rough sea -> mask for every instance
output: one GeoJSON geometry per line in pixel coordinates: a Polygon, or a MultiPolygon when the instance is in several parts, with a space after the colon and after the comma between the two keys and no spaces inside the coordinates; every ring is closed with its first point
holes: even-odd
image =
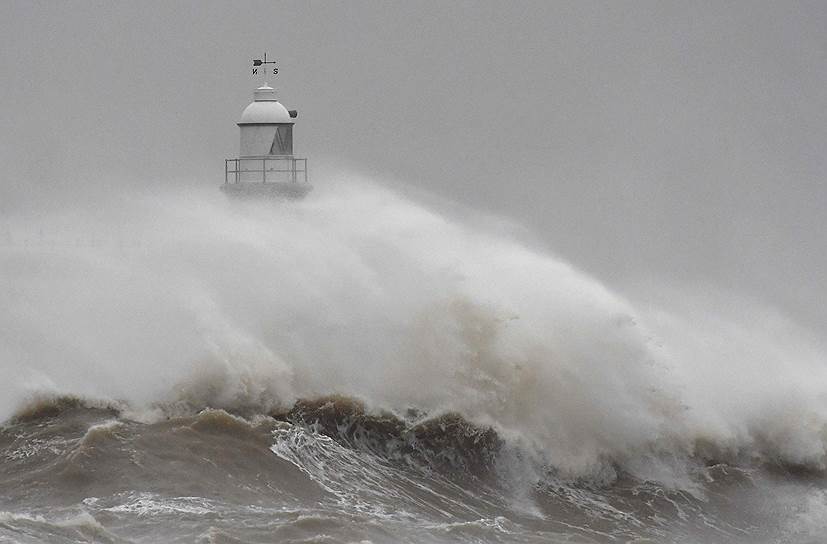
{"type": "Polygon", "coordinates": [[[0,543],[176,542],[187,543],[821,543],[827,531],[827,368],[823,340],[762,302],[730,293],[661,284],[643,301],[601,283],[545,249],[518,226],[455,207],[412,199],[366,179],[341,176],[300,202],[235,202],[217,192],[140,195],[13,215],[0,224],[0,535],[0,543]]]}

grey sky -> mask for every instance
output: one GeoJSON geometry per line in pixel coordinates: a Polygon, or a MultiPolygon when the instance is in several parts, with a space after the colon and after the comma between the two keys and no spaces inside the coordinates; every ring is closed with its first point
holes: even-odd
{"type": "Polygon", "coordinates": [[[286,107],[299,110],[295,149],[329,170],[342,165],[383,178],[393,178],[474,207],[512,217],[530,227],[546,245],[613,286],[644,290],[648,281],[722,287],[765,299],[822,332],[827,330],[824,215],[827,198],[827,3],[759,2],[505,2],[213,3],[156,2],[44,3],[6,1],[0,4],[0,74],[2,81],[0,156],[3,166],[0,214],[61,200],[78,188],[183,182],[220,183],[223,158],[237,153],[237,118],[259,80],[250,76],[249,61],[265,51],[279,61],[280,75],[271,80],[286,107]]]}

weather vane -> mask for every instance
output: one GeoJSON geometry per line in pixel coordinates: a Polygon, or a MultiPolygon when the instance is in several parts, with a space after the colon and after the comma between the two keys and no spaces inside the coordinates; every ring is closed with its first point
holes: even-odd
{"type": "MultiPolygon", "coordinates": [[[[259,59],[253,59],[252,75],[258,75],[258,71],[259,67],[262,67],[262,73],[265,73],[267,67],[265,65],[271,64],[275,65],[277,61],[267,61],[266,51],[264,54],[263,60],[259,59]]],[[[272,74],[277,76],[278,72],[278,67],[274,66],[272,69],[272,74]]]]}

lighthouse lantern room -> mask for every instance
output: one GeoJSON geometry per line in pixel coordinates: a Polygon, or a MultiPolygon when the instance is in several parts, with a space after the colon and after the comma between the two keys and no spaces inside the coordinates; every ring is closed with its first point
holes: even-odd
{"type": "Polygon", "coordinates": [[[302,198],[311,188],[307,176],[307,159],[295,157],[293,153],[293,129],[298,113],[294,110],[288,111],[277,99],[275,90],[266,84],[254,91],[254,101],[245,108],[238,123],[240,130],[239,158],[225,159],[225,182],[222,186],[223,192],[235,196],[266,196],[288,198],[302,198]]]}

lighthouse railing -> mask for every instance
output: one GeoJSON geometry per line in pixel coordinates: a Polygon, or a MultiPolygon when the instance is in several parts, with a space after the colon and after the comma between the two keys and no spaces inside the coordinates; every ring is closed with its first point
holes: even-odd
{"type": "Polygon", "coordinates": [[[308,183],[307,159],[288,156],[274,156],[272,157],[258,157],[225,159],[225,184],[254,182],[265,183],[279,182],[300,183],[308,183]]]}

